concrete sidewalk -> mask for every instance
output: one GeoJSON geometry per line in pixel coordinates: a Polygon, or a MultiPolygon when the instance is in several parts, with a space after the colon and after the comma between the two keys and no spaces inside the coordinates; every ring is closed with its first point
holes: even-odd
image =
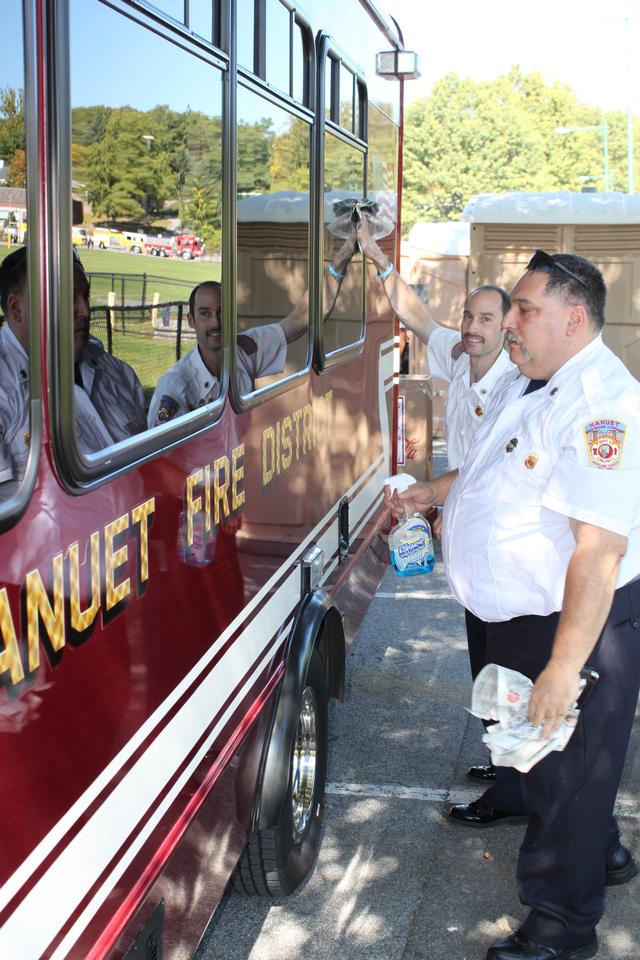
{"type": "MultiPolygon", "coordinates": [[[[479,722],[466,713],[470,692],[463,612],[451,596],[440,561],[431,576],[401,580],[389,569],[348,657],[348,679],[345,703],[331,707],[331,752],[324,839],[317,868],[307,887],[288,901],[251,901],[229,895],[221,904],[197,954],[197,960],[482,960],[488,947],[524,919],[526,911],[518,902],[515,885],[516,853],[525,827],[507,825],[480,831],[451,823],[444,815],[449,803],[480,794],[463,776],[470,763],[486,760],[479,722]]],[[[608,890],[606,914],[599,928],[599,960],[640,960],[640,880],[608,890]]],[[[639,724],[637,720],[619,801],[624,840],[640,858],[640,759],[638,753],[639,724]]]]}

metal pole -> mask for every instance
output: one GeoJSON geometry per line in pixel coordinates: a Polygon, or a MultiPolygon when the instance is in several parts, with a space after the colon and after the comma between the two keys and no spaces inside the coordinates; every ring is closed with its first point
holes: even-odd
{"type": "Polygon", "coordinates": [[[608,138],[608,123],[605,119],[602,129],[603,129],[604,143],[604,186],[605,192],[609,192],[609,161],[608,138]]]}

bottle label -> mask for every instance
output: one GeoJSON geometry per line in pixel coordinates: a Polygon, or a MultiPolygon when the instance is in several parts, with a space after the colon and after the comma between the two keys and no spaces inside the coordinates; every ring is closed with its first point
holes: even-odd
{"type": "Polygon", "coordinates": [[[399,574],[419,573],[428,572],[432,569],[434,561],[433,547],[429,528],[427,523],[421,518],[410,518],[400,525],[390,536],[389,544],[392,562],[399,574]]]}

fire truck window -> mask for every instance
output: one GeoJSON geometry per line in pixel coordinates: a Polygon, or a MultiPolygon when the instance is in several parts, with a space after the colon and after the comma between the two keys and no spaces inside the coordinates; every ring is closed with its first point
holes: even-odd
{"type": "Polygon", "coordinates": [[[325,136],[324,181],[324,273],[323,278],[324,352],[328,354],[358,341],[362,337],[364,312],[364,272],[363,259],[355,243],[355,219],[359,212],[354,209],[357,201],[362,201],[364,196],[364,155],[360,149],[327,132],[325,136]]]}
{"type": "Polygon", "coordinates": [[[254,32],[255,10],[255,0],[237,0],[236,4],[237,14],[237,53],[239,65],[254,73],[254,32]]]}
{"type": "Polygon", "coordinates": [[[156,0],[150,4],[161,12],[180,22],[184,22],[184,0],[156,0]]]}
{"type": "Polygon", "coordinates": [[[305,51],[302,32],[299,26],[294,25],[293,32],[293,57],[292,62],[293,84],[292,95],[294,99],[300,103],[304,103],[304,87],[305,51]]]}
{"type": "Polygon", "coordinates": [[[189,295],[203,281],[219,281],[221,273],[222,83],[220,70],[95,0],[71,0],[71,38],[73,223],[72,242],[81,265],[73,270],[81,295],[75,300],[74,339],[76,423],[86,418],[92,427],[76,438],[83,453],[116,442],[217,399],[221,346],[219,337],[204,369],[198,361],[197,333],[189,319],[189,295]],[[182,386],[189,363],[197,368],[202,389],[196,397],[182,386]],[[118,57],[106,57],[97,71],[95,67],[95,46],[90,39],[99,36],[105,49],[118,50],[118,57]],[[149,82],[131,82],[131,72],[122,70],[122,63],[136,63],[136,76],[149,82]]]}
{"type": "Polygon", "coordinates": [[[213,4],[212,0],[189,0],[189,27],[191,31],[208,41],[212,43],[213,35],[213,4]]]}
{"type": "Polygon", "coordinates": [[[354,96],[354,75],[341,64],[340,69],[340,125],[351,132],[353,131],[353,124],[354,112],[353,108],[354,96]]]}
{"type": "Polygon", "coordinates": [[[310,124],[263,99],[245,88],[238,88],[237,250],[237,329],[239,337],[237,374],[239,391],[244,394],[307,367],[310,343],[308,297],[310,124]]]}
{"type": "Polygon", "coordinates": [[[328,119],[336,119],[332,115],[334,73],[332,66],[334,62],[329,56],[326,61],[325,70],[325,117],[328,119]]]}
{"type": "Polygon", "coordinates": [[[24,105],[24,81],[22,4],[17,0],[11,0],[3,5],[2,20],[5,37],[11,37],[11,56],[0,57],[0,312],[3,317],[0,336],[0,503],[14,495],[25,472],[29,452],[31,431],[30,417],[29,342],[28,261],[25,243],[27,227],[26,172],[24,105]]]}
{"type": "MultiPolygon", "coordinates": [[[[395,257],[395,233],[397,213],[397,199],[395,188],[397,180],[398,128],[387,115],[370,104],[368,115],[368,197],[376,205],[372,233],[378,245],[392,262],[395,257]]],[[[370,262],[368,268],[370,278],[374,276],[375,269],[370,262]]]]}
{"type": "Polygon", "coordinates": [[[288,94],[290,93],[290,59],[291,15],[288,9],[278,0],[266,0],[267,41],[266,46],[266,78],[269,83],[288,94]]]}

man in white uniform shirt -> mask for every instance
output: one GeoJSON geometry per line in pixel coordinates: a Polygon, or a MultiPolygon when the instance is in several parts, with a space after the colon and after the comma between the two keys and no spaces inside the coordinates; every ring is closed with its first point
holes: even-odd
{"type": "MultiPolygon", "coordinates": [[[[447,574],[455,595],[487,629],[488,660],[528,675],[534,682],[528,718],[547,736],[559,727],[577,695],[581,668],[587,666],[600,674],[565,751],[551,753],[519,779],[529,823],[518,861],[518,893],[530,910],[520,930],[489,949],[486,960],[586,960],[597,955],[596,926],[603,912],[605,884],[625,883],[637,874],[637,866],[620,840],[613,810],[640,689],[640,385],[601,340],[606,290],[600,271],[581,257],[537,251],[511,296],[512,306],[504,321],[511,357],[526,377],[547,382],[536,392],[526,393],[518,383],[478,434],[467,461],[453,481],[444,505],[443,545],[447,574]]],[[[416,498],[420,507],[435,494],[424,486],[416,498]]]]}
{"type": "Polygon", "coordinates": [[[504,346],[503,317],[510,305],[508,294],[500,286],[484,285],[472,291],[465,301],[460,330],[448,328],[436,323],[414,291],[408,286],[370,235],[367,220],[363,218],[358,229],[358,239],[363,252],[375,265],[391,307],[402,323],[427,345],[431,375],[445,379],[450,385],[445,410],[445,427],[449,469],[458,468],[462,463],[471,443],[491,404],[494,389],[504,374],[515,370],[504,346]]]}
{"type": "MultiPolygon", "coordinates": [[[[469,294],[465,302],[460,331],[437,324],[415,293],[403,280],[371,237],[364,217],[357,232],[362,251],[376,266],[390,305],[401,321],[427,345],[430,371],[433,375],[450,382],[445,409],[445,425],[448,464],[451,470],[460,467],[471,445],[473,438],[482,424],[508,374],[515,376],[517,370],[504,347],[503,318],[511,304],[506,290],[494,285],[480,286],[469,294]]],[[[523,819],[518,799],[506,790],[491,802],[491,815],[483,817],[485,826],[503,822],[517,822],[523,819]]],[[[472,628],[467,617],[467,634],[471,671],[474,678],[486,662],[484,637],[472,628]]],[[[467,771],[468,779],[492,784],[496,777],[493,764],[473,764],[467,771]]]]}

